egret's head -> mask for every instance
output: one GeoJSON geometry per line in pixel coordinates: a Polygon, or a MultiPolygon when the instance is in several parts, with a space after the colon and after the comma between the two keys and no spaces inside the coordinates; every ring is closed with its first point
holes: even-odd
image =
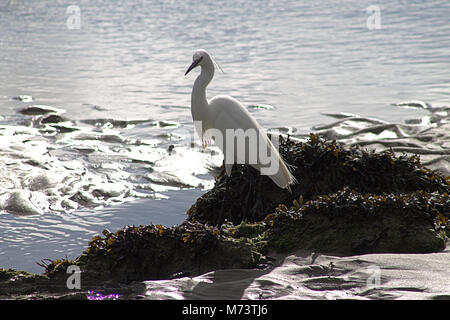
{"type": "Polygon", "coordinates": [[[186,75],[193,69],[198,66],[200,66],[208,62],[212,62],[211,58],[207,51],[200,49],[195,52],[193,56],[193,61],[189,68],[187,70],[185,74],[186,75]]]}

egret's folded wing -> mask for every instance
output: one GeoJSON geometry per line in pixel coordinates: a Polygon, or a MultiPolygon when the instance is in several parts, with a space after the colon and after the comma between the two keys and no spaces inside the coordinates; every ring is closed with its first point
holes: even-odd
{"type": "Polygon", "coordinates": [[[221,136],[222,141],[215,140],[216,144],[221,148],[227,158],[224,160],[233,161],[239,163],[248,163],[251,158],[255,159],[254,163],[250,161],[251,164],[255,164],[258,160],[258,148],[260,144],[258,142],[261,137],[267,141],[268,148],[273,148],[263,128],[257,122],[244,106],[234,99],[227,96],[217,96],[210,101],[210,118],[214,119],[214,127],[221,136]],[[230,137],[237,138],[245,145],[234,145],[234,141],[227,141],[230,137]],[[234,151],[231,155],[224,150],[228,147],[233,146],[234,151]],[[251,137],[257,140],[250,140],[251,137]]]}
{"type": "MultiPolygon", "coordinates": [[[[234,161],[241,163],[246,163],[250,156],[257,156],[259,160],[255,163],[249,163],[259,171],[267,166],[259,161],[260,152],[268,151],[267,154],[271,155],[271,160],[275,160],[277,165],[274,167],[279,168],[272,173],[268,174],[275,183],[282,188],[290,188],[288,186],[297,182],[291,172],[292,168],[287,167],[280,155],[277,149],[269,139],[261,126],[257,122],[244,106],[234,99],[227,96],[219,96],[214,98],[210,102],[210,106],[211,118],[214,119],[214,127],[221,132],[224,138],[226,138],[226,130],[229,129],[235,130],[240,129],[246,131],[250,129],[255,130],[255,135],[259,135],[258,142],[261,136],[266,143],[264,144],[258,144],[257,148],[263,145],[265,145],[267,149],[263,151],[258,149],[253,149],[259,154],[251,154],[251,148],[245,148],[245,152],[235,152],[234,157],[234,161]]],[[[216,142],[225,154],[226,141],[223,141],[222,146],[216,142]]]]}

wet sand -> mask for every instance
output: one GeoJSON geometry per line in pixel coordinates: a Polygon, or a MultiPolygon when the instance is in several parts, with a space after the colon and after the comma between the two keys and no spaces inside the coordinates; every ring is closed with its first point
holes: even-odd
{"type": "Polygon", "coordinates": [[[183,278],[172,280],[146,281],[146,298],[151,299],[308,299],[450,299],[450,252],[448,248],[443,252],[424,254],[369,254],[344,257],[303,252],[298,252],[285,256],[277,256],[277,266],[266,270],[254,270],[236,269],[215,271],[193,278],[183,278]]]}

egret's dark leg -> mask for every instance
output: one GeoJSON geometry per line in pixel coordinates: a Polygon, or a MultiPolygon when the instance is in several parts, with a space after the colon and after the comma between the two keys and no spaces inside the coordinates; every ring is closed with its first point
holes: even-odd
{"type": "Polygon", "coordinates": [[[222,203],[220,211],[216,221],[217,221],[216,225],[221,225],[224,221],[224,216],[226,203],[228,198],[229,198],[229,189],[230,181],[232,174],[232,169],[229,177],[225,173],[225,192],[222,201],[222,203]]]}
{"type": "Polygon", "coordinates": [[[255,197],[254,216],[255,220],[261,220],[259,219],[263,216],[264,208],[263,196],[262,183],[263,177],[259,174],[257,178],[256,177],[255,188],[255,197]]]}
{"type": "MultiPolygon", "coordinates": [[[[246,191],[247,195],[246,196],[245,205],[244,216],[241,218],[245,218],[248,220],[254,220],[255,212],[255,202],[257,190],[256,187],[255,178],[253,172],[252,173],[253,168],[249,166],[245,166],[245,171],[247,174],[247,182],[248,187],[246,191]]],[[[241,191],[244,192],[244,190],[241,191]]]]}
{"type": "Polygon", "coordinates": [[[252,208],[250,207],[251,197],[252,199],[253,187],[252,178],[250,177],[248,177],[248,186],[246,198],[245,203],[245,208],[242,219],[247,218],[251,216],[251,212],[252,208]]]}

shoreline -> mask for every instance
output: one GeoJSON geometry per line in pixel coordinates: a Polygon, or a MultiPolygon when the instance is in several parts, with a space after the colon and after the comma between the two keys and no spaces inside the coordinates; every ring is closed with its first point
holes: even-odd
{"type": "MultiPolygon", "coordinates": [[[[395,157],[388,152],[363,153],[359,161],[368,157],[383,162],[384,157],[401,168],[410,166],[418,177],[430,179],[430,190],[442,189],[441,193],[428,193],[422,190],[415,193],[383,198],[376,195],[360,195],[349,189],[303,202],[302,188],[297,190],[302,196],[289,207],[278,205],[274,214],[269,214],[261,222],[259,217],[253,222],[213,227],[214,221],[199,223],[194,221],[208,218],[199,213],[202,198],[209,199],[208,193],[216,194],[223,184],[221,180],[216,181],[216,186],[200,198],[188,212],[189,219],[182,224],[169,228],[157,225],[127,227],[114,233],[105,230],[102,236],[94,237],[83,254],[74,260],[49,260],[44,275],[38,275],[2,269],[0,287],[3,298],[34,299],[44,298],[79,299],[89,298],[85,289],[76,293],[67,289],[68,270],[70,266],[77,266],[83,277],[83,282],[91,286],[88,291],[96,290],[119,293],[126,299],[144,298],[149,299],[165,297],[169,294],[160,288],[159,284],[163,283],[183,286],[172,297],[182,297],[184,292],[195,292],[186,283],[204,282],[226,275],[232,279],[243,272],[249,277],[245,282],[251,288],[256,283],[264,282],[264,274],[277,274],[294,262],[298,283],[304,282],[297,293],[266,293],[266,299],[320,298],[325,291],[328,298],[372,298],[377,299],[406,297],[400,291],[414,292],[418,298],[425,292],[433,299],[447,298],[446,293],[435,288],[421,289],[427,283],[415,283],[421,288],[388,287],[399,279],[382,278],[395,259],[383,261],[383,257],[403,257],[407,269],[407,260],[421,252],[423,257],[437,255],[439,264],[448,256],[448,248],[444,249],[449,235],[445,228],[449,214],[448,181],[426,168],[416,172],[414,168],[422,168],[420,161],[413,157],[395,157]],[[380,291],[367,290],[367,276],[362,276],[361,265],[365,258],[374,257],[363,265],[368,268],[372,262],[375,285],[384,289],[380,291]],[[388,241],[367,242],[375,231],[372,225],[385,220],[393,231],[386,235],[382,227],[380,236],[388,241]],[[344,229],[349,228],[358,231],[349,237],[341,237],[349,231],[328,229],[329,234],[318,231],[310,227],[315,225],[324,230],[324,218],[344,229]],[[417,230],[404,233],[403,220],[419,224],[417,230]],[[303,256],[293,254],[306,242],[309,246],[309,253],[303,256]],[[338,252],[350,244],[339,256],[326,254],[327,251],[338,252]],[[175,257],[181,267],[182,272],[176,272],[178,265],[171,266],[175,257]],[[385,212],[386,208],[396,208],[393,216],[385,212]],[[424,200],[432,206],[415,210],[424,204],[424,200]],[[361,215],[358,210],[367,211],[371,216],[361,215]],[[439,212],[432,220],[419,218],[434,215],[439,212]],[[146,262],[137,257],[154,257],[146,262]],[[434,223],[435,232],[426,231],[434,223]],[[361,244],[354,245],[359,236],[362,240],[361,244]],[[156,257],[162,260],[152,267],[156,257]],[[317,295],[310,294],[311,289],[321,293],[317,295]],[[285,252],[283,259],[275,252],[285,252]],[[331,212],[326,208],[330,205],[335,206],[331,212]],[[356,254],[359,250],[366,251],[364,255],[356,254]],[[197,269],[196,263],[201,263],[204,267],[197,269]],[[330,247],[324,246],[331,238],[330,247]],[[404,242],[406,234],[412,236],[404,242]],[[395,242],[398,234],[402,240],[395,242]],[[8,290],[16,293],[8,296],[8,290]],[[306,281],[301,274],[309,276],[306,281]],[[436,223],[445,229],[436,228],[436,223]],[[160,268],[166,269],[161,275],[160,268]],[[340,209],[343,214],[335,214],[340,209]],[[361,288],[365,280],[366,288],[361,288]],[[393,252],[412,252],[399,254],[393,252]],[[385,283],[390,283],[386,290],[385,283]]],[[[331,156],[346,161],[358,153],[340,151],[338,146],[312,135],[307,143],[284,141],[292,146],[282,150],[294,150],[298,146],[304,149],[296,157],[305,158],[308,148],[321,155],[320,150],[328,150],[331,156]]],[[[243,171],[237,179],[245,182],[251,172],[243,171]]],[[[286,275],[277,275],[276,279],[285,282],[286,275]]],[[[282,285],[272,278],[272,285],[276,288],[282,285]]],[[[425,260],[418,258],[416,262],[426,267],[425,260]]],[[[430,274],[441,269],[434,266],[430,274]]],[[[429,279],[425,272],[422,279],[429,279]]],[[[424,272],[420,266],[417,272],[424,272]]],[[[264,295],[265,289],[258,292],[264,295]]]]}

